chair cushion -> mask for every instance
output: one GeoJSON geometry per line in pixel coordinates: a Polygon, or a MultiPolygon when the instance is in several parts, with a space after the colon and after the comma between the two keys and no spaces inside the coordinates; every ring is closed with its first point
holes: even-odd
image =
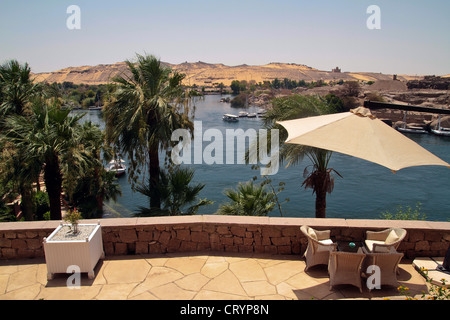
{"type": "Polygon", "coordinates": [[[400,238],[395,231],[396,230],[391,230],[387,237],[385,241],[386,244],[392,244],[398,241],[400,238]]]}
{"type": "Polygon", "coordinates": [[[316,235],[315,231],[311,228],[308,229],[308,234],[312,239],[317,240],[318,240],[317,233],[316,235]]]}
{"type": "Polygon", "coordinates": [[[317,251],[330,251],[334,248],[330,246],[327,245],[333,244],[333,241],[330,239],[324,239],[326,240],[321,240],[317,241],[321,244],[322,244],[326,245],[324,246],[319,245],[317,249],[317,251]]]}
{"type": "MultiPolygon", "coordinates": [[[[367,248],[368,248],[370,252],[374,252],[374,248],[374,244],[387,244],[383,241],[373,240],[365,240],[365,244],[367,248]]],[[[389,252],[389,248],[385,247],[376,246],[376,250],[375,252],[389,252]]]]}

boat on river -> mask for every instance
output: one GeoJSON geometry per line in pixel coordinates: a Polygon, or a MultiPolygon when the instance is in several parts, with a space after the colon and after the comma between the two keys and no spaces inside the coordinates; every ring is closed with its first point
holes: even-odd
{"type": "Polygon", "coordinates": [[[438,125],[437,128],[431,129],[431,132],[436,135],[441,136],[445,136],[450,137],[450,128],[446,128],[441,126],[441,115],[439,115],[438,125]]]}
{"type": "Polygon", "coordinates": [[[238,120],[239,117],[235,115],[231,114],[224,114],[222,119],[224,120],[222,121],[233,122],[238,122],[239,118],[238,120]]]}
{"type": "Polygon", "coordinates": [[[407,126],[406,122],[407,110],[404,114],[403,122],[403,126],[398,127],[397,130],[403,133],[423,134],[425,134],[429,132],[422,127],[416,126],[407,126]]]}
{"type": "Polygon", "coordinates": [[[110,161],[106,170],[110,172],[115,172],[116,177],[125,174],[126,170],[125,161],[122,159],[117,159],[110,161]]]}
{"type": "Polygon", "coordinates": [[[405,125],[402,127],[398,127],[397,130],[403,133],[408,133],[423,134],[427,133],[427,131],[421,127],[413,126],[405,126],[405,125]]]}

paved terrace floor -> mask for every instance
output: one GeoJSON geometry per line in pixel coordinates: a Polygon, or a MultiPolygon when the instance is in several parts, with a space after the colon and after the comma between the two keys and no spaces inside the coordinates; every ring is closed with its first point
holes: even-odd
{"type": "MultiPolygon", "coordinates": [[[[73,300],[77,299],[88,300],[132,300],[136,299],[155,300],[272,300],[276,299],[287,300],[304,300],[317,299],[321,300],[352,299],[396,299],[405,300],[404,296],[399,295],[397,288],[388,286],[369,292],[365,286],[362,294],[355,286],[339,285],[330,290],[327,266],[316,266],[305,272],[305,260],[297,256],[226,255],[210,253],[202,254],[177,254],[106,257],[97,264],[95,278],[89,281],[87,274],[81,274],[81,288],[73,291],[65,286],[69,275],[56,273],[54,280],[47,280],[47,270],[44,258],[7,261],[0,261],[0,300],[73,300]]],[[[428,291],[424,278],[413,268],[412,261],[403,260],[400,265],[400,272],[398,278],[400,284],[409,288],[411,294],[421,296],[423,291],[428,291]]]]}

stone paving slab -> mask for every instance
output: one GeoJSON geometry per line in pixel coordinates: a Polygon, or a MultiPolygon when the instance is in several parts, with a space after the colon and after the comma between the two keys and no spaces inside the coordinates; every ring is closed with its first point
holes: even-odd
{"type": "MultiPolygon", "coordinates": [[[[356,287],[344,285],[337,286],[330,290],[327,266],[317,266],[305,272],[305,260],[295,255],[282,256],[275,255],[226,254],[207,253],[146,255],[110,257],[100,261],[95,269],[95,279],[88,279],[87,274],[82,274],[79,289],[71,289],[67,287],[67,282],[71,275],[65,274],[56,274],[53,280],[46,280],[46,265],[44,259],[36,259],[0,261],[0,300],[171,300],[308,300],[312,299],[327,300],[352,299],[404,299],[394,287],[383,287],[379,290],[368,291],[365,286],[362,295],[356,287]]],[[[415,269],[411,261],[405,259],[400,265],[399,284],[408,287],[412,296],[421,296],[423,291],[427,291],[426,281],[415,269]]]]}
{"type": "Polygon", "coordinates": [[[433,258],[427,257],[422,257],[414,259],[413,264],[414,267],[419,270],[421,269],[427,272],[427,276],[431,279],[431,283],[435,285],[442,285],[442,281],[445,281],[447,288],[450,284],[450,274],[437,270],[438,266],[443,264],[444,258],[442,257],[433,258]]]}

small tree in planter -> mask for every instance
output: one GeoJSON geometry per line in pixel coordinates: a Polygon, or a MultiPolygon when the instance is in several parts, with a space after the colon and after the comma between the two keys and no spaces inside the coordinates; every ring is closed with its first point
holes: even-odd
{"type": "Polygon", "coordinates": [[[78,229],[78,222],[81,217],[81,213],[76,209],[72,209],[74,210],[69,210],[67,214],[64,216],[63,220],[66,222],[70,223],[71,227],[71,232],[72,230],[73,234],[77,234],[79,232],[78,229]]]}
{"type": "Polygon", "coordinates": [[[80,212],[75,209],[68,212],[64,219],[68,224],[64,225],[62,222],[48,237],[43,239],[43,243],[47,268],[47,277],[50,281],[53,277],[54,273],[70,273],[71,268],[75,266],[78,268],[80,273],[87,272],[89,279],[93,279],[95,275],[94,269],[99,259],[104,259],[102,235],[100,221],[96,224],[79,224],[78,221],[81,217],[80,212]]]}

